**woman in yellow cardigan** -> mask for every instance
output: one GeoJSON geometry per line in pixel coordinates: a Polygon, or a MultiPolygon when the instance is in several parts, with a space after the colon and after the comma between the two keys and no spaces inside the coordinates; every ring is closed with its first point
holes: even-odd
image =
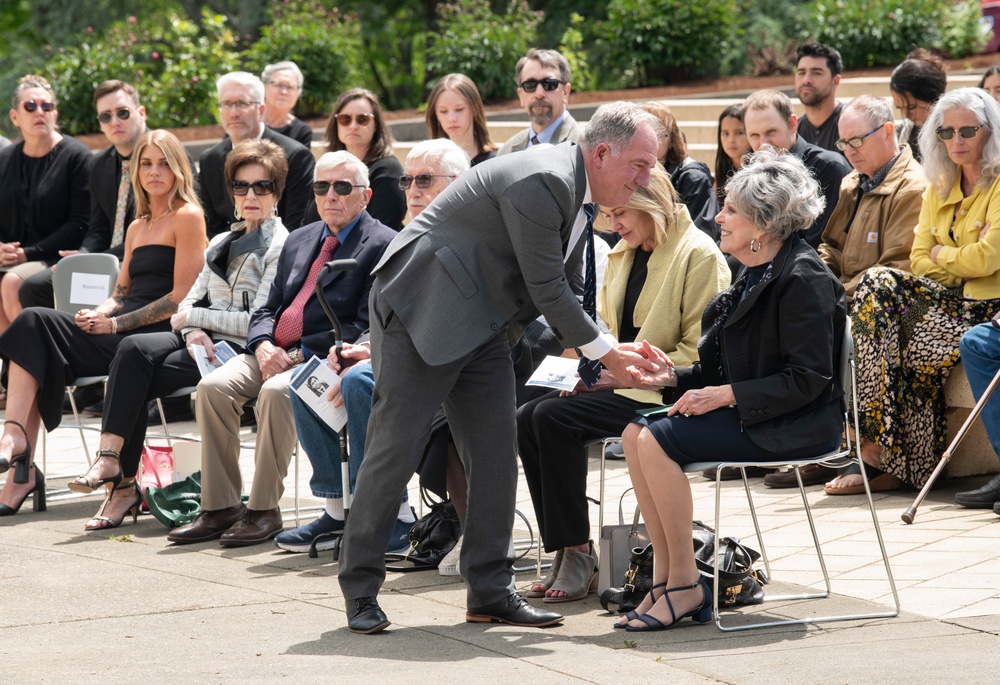
{"type": "MultiPolygon", "coordinates": [[[[870,269],[857,286],[852,317],[859,373],[858,383],[862,452],[873,490],[897,489],[903,481],[920,488],[933,470],[946,443],[944,384],[950,370],[959,361],[959,339],[972,326],[989,320],[1000,307],[1000,106],[984,90],[962,87],[939,98],[920,134],[919,141],[928,182],[910,256],[913,274],[883,267],[870,269]]],[[[826,485],[825,492],[836,495],[864,492],[857,470],[842,474],[826,485]]]]}
{"type": "MultiPolygon", "coordinates": [[[[601,209],[622,240],[609,255],[602,288],[597,301],[598,314],[613,336],[623,342],[647,340],[665,350],[677,364],[690,364],[697,356],[697,343],[701,333],[701,317],[709,301],[730,284],[731,276],[726,261],[712,240],[694,225],[686,208],[677,202],[668,174],[659,167],[653,171],[649,188],[638,188],[627,206],[601,209]]],[[[586,496],[587,458],[585,441],[621,433],[639,410],[663,404],[658,391],[625,389],[606,368],[597,384],[589,390],[565,394],[557,391],[522,405],[517,414],[519,452],[545,548],[557,555],[550,574],[530,588],[527,597],[544,597],[545,602],[563,602],[583,599],[595,586],[598,561],[590,538],[590,526],[586,496]]]]}

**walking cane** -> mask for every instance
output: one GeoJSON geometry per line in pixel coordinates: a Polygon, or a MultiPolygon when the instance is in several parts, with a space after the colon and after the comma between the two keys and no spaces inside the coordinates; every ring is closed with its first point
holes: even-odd
{"type": "Polygon", "coordinates": [[[908,524],[912,524],[916,515],[916,511],[952,457],[969,430],[972,424],[979,415],[1000,382],[1000,369],[991,382],[957,433],[955,437],[943,454],[940,461],[918,494],[912,505],[901,515],[902,521],[908,524]]]}
{"type": "MultiPolygon", "coordinates": [[[[343,361],[341,355],[343,344],[341,325],[338,318],[330,306],[320,285],[330,273],[341,271],[352,271],[358,269],[358,262],[354,259],[341,259],[327,262],[323,267],[317,277],[317,285],[316,290],[317,298],[334,329],[334,347],[336,351],[337,359],[343,368],[343,361]]],[[[339,440],[345,523],[349,514],[351,498],[347,424],[339,430],[339,440]]],[[[316,546],[318,542],[331,537],[330,533],[324,533],[313,540],[308,554],[310,558],[317,558],[316,546]]],[[[338,533],[332,537],[338,537],[342,534],[338,533]]]]}

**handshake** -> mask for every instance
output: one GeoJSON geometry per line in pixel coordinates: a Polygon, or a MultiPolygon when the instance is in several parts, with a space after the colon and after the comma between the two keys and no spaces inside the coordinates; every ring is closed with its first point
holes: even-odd
{"type": "Polygon", "coordinates": [[[673,363],[663,351],[645,341],[629,343],[618,343],[604,356],[599,359],[606,369],[597,384],[590,388],[591,391],[618,388],[636,388],[657,389],[669,386],[676,386],[677,381],[673,363]]]}

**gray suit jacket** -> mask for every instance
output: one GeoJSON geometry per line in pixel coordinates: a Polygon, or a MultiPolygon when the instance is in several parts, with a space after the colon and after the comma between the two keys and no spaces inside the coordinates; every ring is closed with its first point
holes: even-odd
{"type": "Polygon", "coordinates": [[[586,177],[582,153],[574,142],[492,160],[474,167],[451,184],[392,241],[375,270],[376,286],[404,325],[423,361],[435,366],[452,362],[477,348],[506,325],[509,342],[518,340],[524,328],[542,312],[563,348],[579,346],[596,339],[600,331],[581,306],[570,285],[563,254],[585,195],[586,177]]]}
{"type": "MultiPolygon", "coordinates": [[[[567,141],[578,142],[584,131],[583,126],[573,118],[567,109],[564,118],[552,136],[551,144],[556,145],[567,141]]],[[[504,143],[498,152],[498,156],[527,149],[529,137],[527,128],[513,136],[504,143]]]]}

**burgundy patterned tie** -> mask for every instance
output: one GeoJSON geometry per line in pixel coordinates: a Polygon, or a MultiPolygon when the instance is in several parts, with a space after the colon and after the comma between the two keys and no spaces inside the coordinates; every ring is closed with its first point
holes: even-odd
{"type": "Polygon", "coordinates": [[[340,241],[334,236],[329,236],[325,238],[319,254],[312,266],[299,292],[287,309],[282,312],[274,332],[274,336],[277,346],[287,349],[300,340],[302,336],[304,307],[308,299],[315,292],[317,278],[324,264],[330,260],[340,241]]]}

